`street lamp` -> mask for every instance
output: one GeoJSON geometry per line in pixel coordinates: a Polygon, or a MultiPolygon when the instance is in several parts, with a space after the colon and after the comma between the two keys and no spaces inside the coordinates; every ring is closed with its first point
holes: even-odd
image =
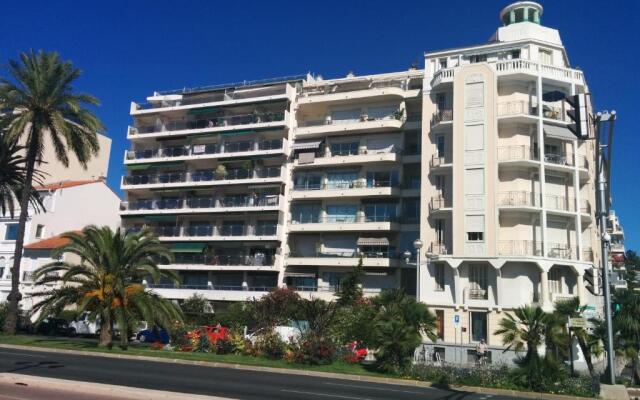
{"type": "Polygon", "coordinates": [[[413,245],[416,250],[416,299],[419,303],[420,299],[420,286],[421,288],[420,281],[420,251],[423,246],[423,242],[418,238],[413,243],[413,245]]]}

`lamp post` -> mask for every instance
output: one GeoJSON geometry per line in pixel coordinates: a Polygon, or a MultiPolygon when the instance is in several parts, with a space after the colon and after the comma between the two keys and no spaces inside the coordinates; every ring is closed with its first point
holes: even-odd
{"type": "Polygon", "coordinates": [[[413,243],[413,245],[416,250],[416,299],[419,303],[420,299],[420,290],[421,286],[420,281],[420,253],[422,246],[423,248],[423,243],[418,237],[413,243]]]}

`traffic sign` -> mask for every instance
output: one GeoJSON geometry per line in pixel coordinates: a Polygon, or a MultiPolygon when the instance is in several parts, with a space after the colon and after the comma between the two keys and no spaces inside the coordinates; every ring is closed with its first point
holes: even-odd
{"type": "Polygon", "coordinates": [[[455,314],[454,317],[454,321],[453,319],[454,325],[456,328],[459,327],[460,323],[460,316],[459,314],[455,314]]]}
{"type": "Polygon", "coordinates": [[[587,324],[585,319],[580,317],[576,317],[578,318],[569,318],[569,327],[572,328],[586,328],[587,324]]]}

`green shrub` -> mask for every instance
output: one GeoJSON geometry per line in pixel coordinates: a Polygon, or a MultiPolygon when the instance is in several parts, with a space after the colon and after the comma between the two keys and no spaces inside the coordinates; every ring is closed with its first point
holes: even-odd
{"type": "Polygon", "coordinates": [[[270,359],[281,359],[283,356],[286,349],[286,344],[282,340],[278,334],[272,331],[269,331],[260,336],[256,342],[255,346],[258,352],[266,357],[270,359]]]}
{"type": "Polygon", "coordinates": [[[1,303],[0,304],[0,327],[4,326],[4,322],[5,322],[8,311],[8,304],[7,302],[3,302],[1,303]]]}
{"type": "Polygon", "coordinates": [[[196,344],[194,347],[193,351],[198,352],[204,353],[207,352],[211,352],[214,348],[214,347],[204,329],[203,328],[200,332],[199,336],[197,337],[196,344]]]}
{"type": "Polygon", "coordinates": [[[330,364],[334,361],[336,354],[336,348],[332,342],[324,338],[319,337],[311,333],[300,338],[292,347],[294,361],[298,363],[313,365],[326,365],[330,364]]]}
{"type": "Polygon", "coordinates": [[[230,339],[228,338],[224,338],[222,339],[218,339],[215,344],[215,350],[216,354],[230,354],[234,352],[234,345],[230,339]]]}

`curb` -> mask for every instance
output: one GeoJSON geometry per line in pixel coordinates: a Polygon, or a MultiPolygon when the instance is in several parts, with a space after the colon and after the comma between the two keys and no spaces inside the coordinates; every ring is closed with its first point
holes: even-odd
{"type": "MultiPolygon", "coordinates": [[[[144,361],[183,365],[200,366],[215,368],[222,368],[258,372],[262,372],[326,378],[375,383],[392,384],[413,387],[440,388],[430,382],[396,378],[388,378],[315,371],[256,366],[208,361],[198,361],[138,355],[115,354],[77,350],[48,348],[44,347],[4,344],[0,344],[0,348],[20,350],[38,351],[61,354],[66,354],[144,361]]],[[[480,394],[501,395],[532,399],[557,400],[581,400],[590,399],[584,397],[531,392],[526,392],[514,390],[452,385],[448,389],[455,391],[471,392],[480,394]]]]}

